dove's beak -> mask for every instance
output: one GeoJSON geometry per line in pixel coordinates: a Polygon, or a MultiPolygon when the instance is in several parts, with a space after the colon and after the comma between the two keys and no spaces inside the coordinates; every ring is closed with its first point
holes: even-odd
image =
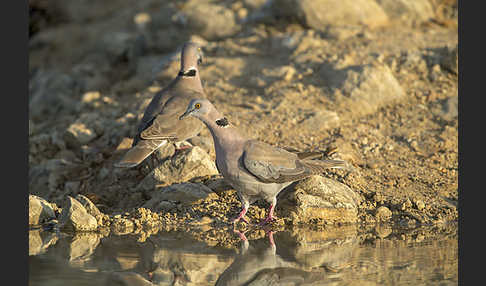
{"type": "Polygon", "coordinates": [[[201,65],[203,62],[204,54],[202,50],[200,49],[198,49],[199,53],[198,54],[197,61],[198,65],[201,65]]]}
{"type": "Polygon", "coordinates": [[[182,114],[179,118],[179,120],[181,120],[186,117],[190,115],[194,110],[195,109],[187,109],[185,113],[182,114]]]}

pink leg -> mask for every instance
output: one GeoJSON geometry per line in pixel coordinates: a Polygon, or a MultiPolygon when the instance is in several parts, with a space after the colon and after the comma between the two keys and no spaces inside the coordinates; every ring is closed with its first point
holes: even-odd
{"type": "Polygon", "coordinates": [[[246,215],[247,210],[244,206],[238,216],[239,217],[237,217],[231,221],[233,222],[231,223],[235,223],[239,221],[240,220],[244,221],[245,223],[249,224],[249,223],[244,217],[245,213],[246,215]]]}
{"type": "Polygon", "coordinates": [[[233,231],[236,232],[242,241],[247,241],[247,239],[244,233],[240,232],[236,230],[233,231]]]}
{"type": "Polygon", "coordinates": [[[275,207],[274,204],[271,204],[269,208],[269,211],[267,217],[258,225],[262,226],[266,224],[271,221],[276,219],[273,214],[274,208],[275,207]]]}

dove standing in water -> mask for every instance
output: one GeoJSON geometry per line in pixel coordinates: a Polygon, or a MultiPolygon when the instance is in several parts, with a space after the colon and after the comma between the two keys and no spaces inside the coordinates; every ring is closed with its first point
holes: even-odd
{"type": "Polygon", "coordinates": [[[156,150],[169,142],[181,142],[198,135],[204,126],[200,121],[194,118],[186,121],[179,121],[178,117],[186,108],[189,102],[195,98],[206,98],[199,75],[198,65],[202,62],[202,52],[199,46],[195,43],[191,42],[184,43],[181,53],[181,68],[177,76],[167,87],[155,94],[153,98],[147,107],[139,124],[137,134],[134,140],[131,148],[120,161],[115,164],[116,167],[135,167],[156,150]]]}
{"type": "Polygon", "coordinates": [[[248,209],[250,204],[261,198],[268,202],[270,206],[267,216],[261,224],[266,224],[275,218],[273,214],[279,192],[293,182],[320,173],[329,168],[344,168],[344,161],[336,160],[314,160],[315,156],[305,153],[303,156],[253,139],[248,139],[241,135],[215,107],[208,99],[193,99],[189,104],[186,111],[181,115],[180,119],[190,116],[200,119],[209,129],[213,137],[216,156],[216,166],[227,182],[235,189],[242,204],[242,209],[240,213],[232,222],[241,220],[248,223],[244,216],[248,209]]]}

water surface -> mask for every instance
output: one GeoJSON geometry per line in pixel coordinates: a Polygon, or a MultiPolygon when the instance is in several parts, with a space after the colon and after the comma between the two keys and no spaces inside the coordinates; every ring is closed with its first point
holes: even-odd
{"type": "Polygon", "coordinates": [[[160,232],[145,239],[137,235],[103,235],[94,233],[74,234],[35,230],[29,231],[29,285],[223,285],[440,285],[458,285],[458,244],[456,227],[430,227],[407,230],[378,227],[364,231],[348,226],[319,231],[295,229],[266,234],[262,231],[232,234],[239,242],[233,248],[220,246],[217,241],[200,241],[183,232],[160,232]]]}

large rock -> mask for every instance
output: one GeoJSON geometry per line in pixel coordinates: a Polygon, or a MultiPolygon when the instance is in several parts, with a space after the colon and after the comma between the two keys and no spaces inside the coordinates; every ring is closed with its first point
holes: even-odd
{"type": "Polygon", "coordinates": [[[322,110],[318,110],[308,118],[299,124],[305,129],[315,132],[326,129],[332,128],[338,126],[339,122],[339,117],[336,112],[323,109],[322,110]]]}
{"type": "Polygon", "coordinates": [[[104,216],[102,212],[98,209],[94,203],[85,196],[81,194],[76,195],[76,200],[80,202],[84,207],[88,213],[89,214],[96,218],[98,225],[102,225],[103,217],[104,216]]]}
{"type": "Polygon", "coordinates": [[[55,219],[55,213],[52,207],[49,202],[40,197],[33,195],[29,195],[29,226],[35,225],[39,225],[52,219],[55,219]]]}
{"type": "Polygon", "coordinates": [[[61,230],[74,231],[92,231],[96,230],[98,226],[96,218],[89,214],[82,204],[78,201],[70,196],[68,196],[67,204],[63,208],[60,217],[59,222],[61,230]]]}
{"type": "Polygon", "coordinates": [[[189,0],[184,6],[182,10],[182,21],[187,27],[207,40],[218,40],[235,34],[239,30],[239,26],[237,25],[235,16],[233,11],[221,5],[214,4],[209,0],[189,0]]]}
{"type": "Polygon", "coordinates": [[[431,18],[435,17],[435,12],[429,0],[412,0],[414,1],[406,0],[375,0],[383,9],[389,17],[391,19],[398,19],[404,21],[408,23],[418,23],[426,21],[431,18]]]}
{"type": "Polygon", "coordinates": [[[330,26],[349,26],[364,25],[371,28],[381,26],[388,22],[388,17],[381,7],[374,0],[273,0],[272,5],[272,9],[277,16],[282,16],[292,18],[297,18],[299,22],[308,27],[318,30],[324,31],[330,26]]]}
{"type": "Polygon", "coordinates": [[[142,206],[157,211],[165,207],[163,202],[169,201],[172,202],[180,203],[184,205],[190,205],[207,198],[216,198],[219,196],[209,188],[204,185],[200,184],[192,183],[183,183],[179,184],[175,184],[152,192],[152,198],[142,206]]]}
{"type": "Polygon", "coordinates": [[[164,186],[188,181],[194,178],[219,174],[213,159],[203,150],[199,146],[194,146],[189,151],[179,152],[172,156],[162,161],[160,165],[155,167],[142,181],[136,189],[151,190],[156,186],[164,186]]]}
{"type": "Polygon", "coordinates": [[[358,205],[361,199],[356,193],[347,186],[339,182],[318,175],[314,175],[303,180],[297,183],[293,189],[289,189],[281,193],[277,205],[277,216],[289,218],[291,222],[295,224],[304,223],[329,224],[344,223],[357,223],[358,205]]]}
{"type": "Polygon", "coordinates": [[[347,67],[340,69],[335,69],[325,63],[320,70],[320,72],[329,87],[335,94],[337,103],[342,107],[342,110],[350,112],[354,115],[366,115],[374,112],[379,108],[403,98],[406,94],[388,66],[384,65],[368,65],[347,67]]]}

